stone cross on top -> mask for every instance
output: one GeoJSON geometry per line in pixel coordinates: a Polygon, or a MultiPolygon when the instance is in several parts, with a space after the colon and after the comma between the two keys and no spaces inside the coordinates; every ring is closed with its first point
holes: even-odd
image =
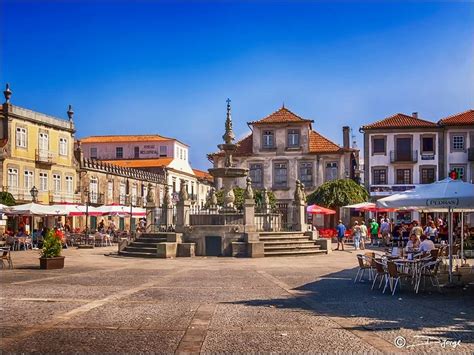
{"type": "Polygon", "coordinates": [[[225,133],[223,136],[224,142],[227,144],[232,144],[235,138],[235,134],[233,132],[232,125],[231,112],[231,108],[230,104],[231,100],[229,98],[226,100],[227,104],[227,114],[225,126],[225,133]]]}

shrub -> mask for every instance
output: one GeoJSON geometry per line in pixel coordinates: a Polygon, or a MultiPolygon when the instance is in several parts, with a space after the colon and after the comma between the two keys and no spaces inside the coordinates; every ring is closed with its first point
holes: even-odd
{"type": "Polygon", "coordinates": [[[42,249],[41,256],[46,258],[57,257],[61,255],[63,241],[64,235],[60,230],[49,230],[46,235],[43,241],[43,245],[42,249]]]}

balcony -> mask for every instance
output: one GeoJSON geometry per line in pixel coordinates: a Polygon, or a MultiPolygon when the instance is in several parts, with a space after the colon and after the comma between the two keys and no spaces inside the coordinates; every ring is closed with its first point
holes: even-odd
{"type": "Polygon", "coordinates": [[[472,161],[470,162],[474,161],[474,147],[470,147],[469,149],[468,147],[468,161],[472,161]]]}
{"type": "Polygon", "coordinates": [[[37,149],[36,148],[35,157],[35,162],[41,164],[51,165],[54,164],[53,160],[54,156],[55,155],[47,150],[37,149]]]}
{"type": "Polygon", "coordinates": [[[104,194],[102,193],[93,192],[89,192],[89,204],[94,205],[103,205],[104,203],[104,194]]]}
{"type": "Polygon", "coordinates": [[[390,151],[390,162],[393,163],[403,162],[406,163],[416,163],[418,160],[418,151],[416,150],[405,152],[403,151],[394,150],[390,151]]]}
{"type": "Polygon", "coordinates": [[[32,197],[30,192],[26,189],[15,187],[7,186],[3,186],[2,188],[2,192],[9,192],[13,197],[17,203],[20,202],[28,202],[32,201],[32,197]]]}
{"type": "Polygon", "coordinates": [[[50,192],[49,195],[49,201],[51,204],[60,203],[79,203],[80,199],[73,193],[59,192],[50,192]]]}

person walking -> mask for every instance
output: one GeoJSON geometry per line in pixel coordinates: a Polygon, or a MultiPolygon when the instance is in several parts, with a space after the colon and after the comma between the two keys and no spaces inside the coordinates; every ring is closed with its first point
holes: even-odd
{"type": "Polygon", "coordinates": [[[381,223],[380,230],[381,230],[382,238],[383,242],[385,246],[389,246],[390,242],[390,225],[387,218],[384,218],[381,223]]]}
{"type": "Polygon", "coordinates": [[[362,221],[360,227],[361,240],[360,249],[363,250],[365,249],[365,242],[368,235],[368,230],[366,224],[365,226],[365,221],[362,221]]]}
{"type": "Polygon", "coordinates": [[[346,229],[345,225],[342,222],[342,220],[339,220],[339,223],[336,228],[337,232],[337,248],[334,250],[344,250],[344,241],[346,229]],[[339,248],[341,244],[341,249],[339,249],[339,248]]]}
{"type": "Polygon", "coordinates": [[[354,246],[355,250],[358,250],[359,248],[361,236],[361,232],[360,227],[358,221],[355,221],[352,229],[352,233],[354,242],[354,246]]]}
{"type": "Polygon", "coordinates": [[[375,246],[376,243],[378,243],[378,233],[379,225],[374,218],[370,224],[371,241],[371,245],[374,246],[375,246]]]}

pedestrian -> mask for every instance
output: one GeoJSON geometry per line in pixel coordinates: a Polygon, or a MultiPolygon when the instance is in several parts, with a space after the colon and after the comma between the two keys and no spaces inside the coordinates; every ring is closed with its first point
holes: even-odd
{"type": "Polygon", "coordinates": [[[380,228],[382,236],[383,244],[384,242],[385,246],[388,246],[390,242],[390,225],[387,218],[384,218],[382,221],[380,228]]]}
{"type": "Polygon", "coordinates": [[[344,250],[344,241],[346,229],[345,225],[342,222],[342,220],[339,220],[339,223],[336,228],[337,232],[337,248],[334,250],[344,250]],[[339,249],[339,247],[341,244],[341,249],[339,249]]]}
{"type": "Polygon", "coordinates": [[[371,245],[374,246],[375,246],[376,243],[378,243],[378,233],[379,225],[374,218],[370,224],[371,241],[371,245]]]}
{"type": "Polygon", "coordinates": [[[355,250],[358,250],[359,248],[361,236],[361,232],[360,227],[358,221],[355,221],[352,230],[352,234],[354,242],[354,246],[355,250]]]}
{"type": "Polygon", "coordinates": [[[360,226],[361,240],[360,249],[363,250],[365,249],[365,243],[366,239],[368,236],[368,230],[366,224],[365,226],[365,221],[362,221],[360,226]]]}

